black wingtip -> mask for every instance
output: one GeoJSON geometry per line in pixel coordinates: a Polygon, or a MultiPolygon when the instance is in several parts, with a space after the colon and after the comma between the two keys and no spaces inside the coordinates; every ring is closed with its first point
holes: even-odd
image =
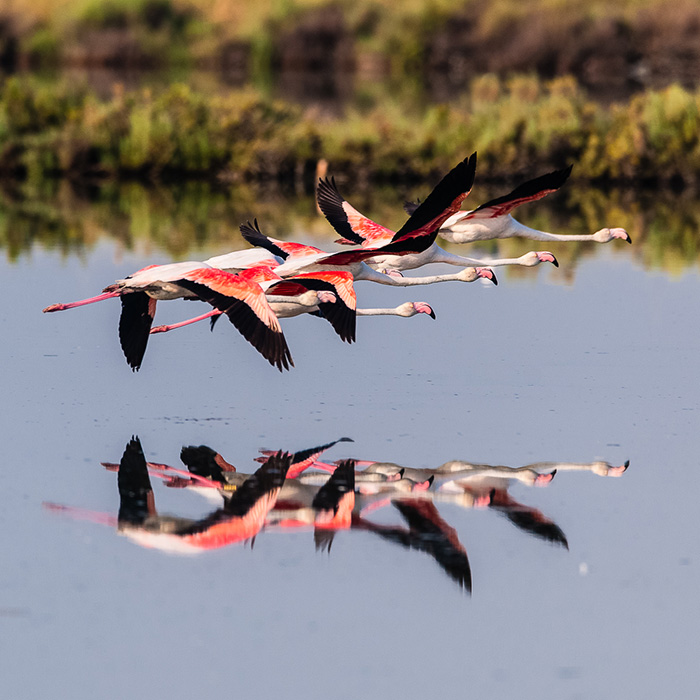
{"type": "Polygon", "coordinates": [[[261,232],[257,219],[256,217],[252,224],[249,220],[239,226],[242,237],[250,244],[257,247],[261,247],[269,251],[274,255],[286,260],[289,254],[283,250],[261,232]]]}
{"type": "Polygon", "coordinates": [[[319,208],[326,218],[336,231],[346,242],[350,242],[356,244],[362,244],[364,241],[364,237],[355,232],[349,222],[343,205],[345,201],[343,197],[338,190],[334,178],[320,178],[318,184],[316,191],[316,199],[319,208]]]}
{"type": "MultiPolygon", "coordinates": [[[[428,196],[416,209],[405,223],[396,233],[392,239],[392,243],[400,241],[403,237],[412,232],[417,231],[428,224],[435,221],[442,215],[444,216],[432,233],[436,234],[439,226],[449,215],[448,208],[452,206],[456,199],[460,197],[464,198],[472,189],[475,177],[477,155],[475,151],[470,156],[459,163],[444,176],[428,196]]],[[[423,250],[433,241],[428,236],[423,250]]],[[[416,248],[415,252],[423,252],[416,248]]]]}

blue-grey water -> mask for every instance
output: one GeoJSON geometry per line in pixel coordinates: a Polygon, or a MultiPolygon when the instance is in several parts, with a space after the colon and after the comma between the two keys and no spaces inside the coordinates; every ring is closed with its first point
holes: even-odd
{"type": "MultiPolygon", "coordinates": [[[[621,242],[585,247],[585,256],[569,259],[564,245],[554,249],[563,265],[499,274],[500,286],[455,283],[399,290],[358,282],[359,306],[393,306],[405,300],[428,300],[438,318],[359,318],[356,345],[344,345],[321,320],[305,317],[282,322],[297,367],[282,375],[266,363],[228,323],[220,322],[212,334],[204,323],[152,338],[140,373],[128,370],[117,341],[118,302],[114,300],[47,316],[40,311],[50,303],[86,297],[147,263],[173,261],[172,248],[158,239],[129,245],[94,224],[90,241],[69,246],[28,241],[0,259],[3,284],[1,366],[3,397],[0,491],[3,555],[0,573],[0,664],[5,698],[236,697],[426,698],[655,697],[693,697],[699,685],[698,652],[700,373],[700,279],[696,262],[664,265],[662,235],[651,264],[643,227],[631,247],[621,242]],[[440,514],[456,531],[470,559],[474,591],[466,595],[427,554],[398,547],[367,532],[337,532],[330,553],[315,551],[312,530],[260,532],[253,547],[236,545],[184,558],[140,547],[107,525],[54,513],[41,505],[50,502],[117,516],[116,476],[99,465],[118,461],[130,436],[139,435],[148,459],[178,466],[181,445],[209,444],[246,472],[260,448],[296,450],[347,436],[328,456],[392,461],[405,466],[434,467],[450,459],[515,467],[540,461],[631,463],[620,479],[562,469],[545,489],[513,483],[509,494],[557,524],[568,539],[568,550],[520,530],[492,508],[470,509],[439,503],[440,514]]],[[[200,496],[153,482],[158,511],[201,518],[212,508],[200,496]]],[[[200,313],[198,304],[160,303],[157,324],[200,313]]],[[[228,250],[218,240],[186,247],[182,260],[228,250]]],[[[369,516],[379,523],[403,522],[389,507],[369,516]]],[[[547,248],[521,241],[507,251],[547,248]]]]}

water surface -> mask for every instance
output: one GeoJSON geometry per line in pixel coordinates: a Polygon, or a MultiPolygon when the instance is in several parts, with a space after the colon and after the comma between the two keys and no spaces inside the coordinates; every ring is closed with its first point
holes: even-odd
{"type": "MultiPolygon", "coordinates": [[[[438,317],[358,319],[357,344],[341,344],[327,325],[307,316],[283,323],[296,368],[281,376],[226,323],[211,334],[203,323],[152,338],[140,373],[129,372],[118,345],[116,300],[49,316],[39,311],[52,302],[83,298],[146,264],[208,255],[229,250],[237,223],[255,214],[273,236],[285,230],[320,246],[334,237],[308,201],[262,196],[261,207],[226,192],[211,199],[131,188],[130,193],[76,198],[66,190],[4,200],[2,208],[4,301],[2,359],[4,468],[0,471],[5,562],[0,575],[3,679],[8,697],[120,698],[130,695],[182,698],[231,692],[249,696],[460,698],[477,693],[490,697],[659,697],[672,681],[676,696],[689,698],[697,687],[698,439],[700,401],[696,219],[681,201],[658,211],[639,200],[607,200],[586,217],[566,209],[534,207],[531,222],[584,231],[624,224],[636,242],[554,247],[562,266],[499,273],[499,287],[474,283],[397,290],[362,283],[357,286],[360,306],[393,306],[408,299],[429,301],[438,317]],[[349,435],[330,456],[390,461],[413,467],[435,467],[451,459],[514,467],[542,461],[631,463],[620,479],[562,469],[545,489],[513,482],[509,495],[555,522],[566,536],[569,549],[526,533],[493,508],[468,509],[437,504],[468,553],[474,583],[471,597],[425,552],[407,550],[366,531],[338,532],[330,552],[315,551],[312,530],[260,533],[252,549],[241,544],[184,558],[139,547],[108,526],[64,517],[41,507],[47,501],[117,515],[116,478],[99,463],[118,460],[132,435],[139,435],[149,460],[177,465],[181,445],[209,444],[246,472],[260,448],[296,450],[349,435]]],[[[196,495],[153,483],[158,511],[202,518],[212,507],[196,495]]],[[[156,322],[179,320],[193,313],[189,305],[161,303],[156,322]]],[[[543,246],[509,241],[487,252],[512,255],[543,246]]],[[[358,202],[391,226],[402,218],[400,210],[383,220],[384,203],[358,202]]],[[[378,523],[403,523],[394,508],[371,514],[378,523]]]]}

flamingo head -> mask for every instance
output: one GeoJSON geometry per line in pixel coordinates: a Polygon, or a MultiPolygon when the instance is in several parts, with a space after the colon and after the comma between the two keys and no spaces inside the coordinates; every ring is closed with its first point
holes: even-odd
{"type": "Polygon", "coordinates": [[[494,273],[490,268],[484,268],[466,267],[456,274],[456,278],[461,281],[468,282],[472,282],[480,278],[488,279],[497,285],[498,283],[494,273]]]}
{"type": "Polygon", "coordinates": [[[432,308],[428,303],[419,301],[420,302],[407,302],[396,308],[400,316],[410,317],[422,313],[429,315],[431,318],[435,319],[436,317],[435,313],[432,308]]]}
{"type": "Polygon", "coordinates": [[[494,285],[498,285],[498,281],[492,269],[488,268],[476,268],[477,278],[482,278],[491,281],[494,285]]]}
{"type": "Polygon", "coordinates": [[[610,465],[606,462],[596,462],[593,466],[593,473],[600,476],[604,476],[619,477],[626,471],[629,465],[629,460],[622,465],[615,467],[610,465]]]}
{"type": "Polygon", "coordinates": [[[547,251],[538,251],[535,253],[537,260],[537,264],[544,262],[548,262],[552,264],[556,267],[559,267],[559,264],[555,256],[551,253],[547,251]]]}
{"type": "Polygon", "coordinates": [[[593,240],[600,243],[606,243],[614,239],[620,239],[631,243],[631,238],[625,229],[621,228],[604,228],[594,233],[592,237],[593,240]]]}
{"type": "Polygon", "coordinates": [[[542,474],[537,474],[533,482],[534,486],[545,486],[549,484],[553,479],[556,473],[556,470],[551,471],[553,472],[542,474]]]}

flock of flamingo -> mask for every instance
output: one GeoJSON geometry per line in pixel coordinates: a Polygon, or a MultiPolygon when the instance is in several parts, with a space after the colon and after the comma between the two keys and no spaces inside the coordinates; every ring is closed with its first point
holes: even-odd
{"type": "Polygon", "coordinates": [[[114,527],[139,545],[172,553],[188,554],[253,540],[260,532],[312,528],[317,549],[329,551],[336,531],[350,529],[377,534],[383,540],[430,555],[459,586],[471,592],[472,580],[468,555],[455,530],[440,516],[436,503],[448,503],[465,508],[487,509],[503,515],[522,532],[568,549],[567,539],[560,527],[540,511],[517,500],[508,493],[510,485],[548,486],[559,471],[588,471],[603,477],[622,476],[630,462],[617,467],[601,461],[589,463],[542,462],[520,467],[497,466],[453,460],[432,469],[403,467],[397,464],[370,460],[342,459],[332,463],[320,460],[323,453],[341,442],[353,442],[348,437],[295,453],[265,450],[255,461],[264,463],[253,474],[241,473],[217,451],[205,445],[183,447],[179,455],[186,469],[146,461],[139,438],[131,438],[119,463],[102,463],[107,470],[116,471],[120,503],[118,516],[45,502],[46,509],[114,527]],[[161,478],[167,487],[192,490],[216,500],[216,509],[199,519],[157,514],[150,476],[161,478]],[[390,504],[402,517],[404,524],[380,524],[367,516],[390,504]]]}
{"type": "Polygon", "coordinates": [[[491,267],[503,265],[534,266],[546,261],[558,266],[555,256],[546,251],[531,251],[517,258],[482,260],[452,254],[435,244],[438,235],[455,244],[516,236],[545,241],[594,241],[603,243],[616,239],[632,242],[623,228],[605,228],[589,235],[560,235],[532,229],[516,221],[510,213],[519,205],[539,199],[561,188],[571,172],[571,166],[527,181],[508,194],[489,201],[468,212],[460,209],[475,182],[476,152],[453,168],[422,202],[405,205],[409,217],[398,231],[393,231],[363,216],[341,196],[333,179],[320,179],[317,189],[317,205],[340,236],[338,243],[352,247],[329,253],[312,246],[270,238],[262,233],[256,221],[241,225],[243,238],[255,247],[205,259],[146,267],[106,287],[101,294],[84,300],[50,305],[43,312],[60,311],[115,297],[122,301],[118,335],[127,363],[135,372],[141,367],[150,334],[169,331],[209,317],[212,328],[220,315],[225,314],[233,325],[266,360],[281,371],[294,365],[278,319],[309,313],[327,320],[343,341],[351,343],[355,340],[357,316],[396,315],[404,318],[426,313],[435,319],[433,309],[425,302],[406,302],[395,308],[357,309],[354,282],[364,280],[392,286],[416,286],[448,281],[470,282],[482,278],[498,284],[491,267]],[[157,300],[201,300],[214,308],[207,313],[172,325],[152,327],[157,300]],[[405,278],[401,272],[435,262],[461,266],[459,273],[405,278]]]}

